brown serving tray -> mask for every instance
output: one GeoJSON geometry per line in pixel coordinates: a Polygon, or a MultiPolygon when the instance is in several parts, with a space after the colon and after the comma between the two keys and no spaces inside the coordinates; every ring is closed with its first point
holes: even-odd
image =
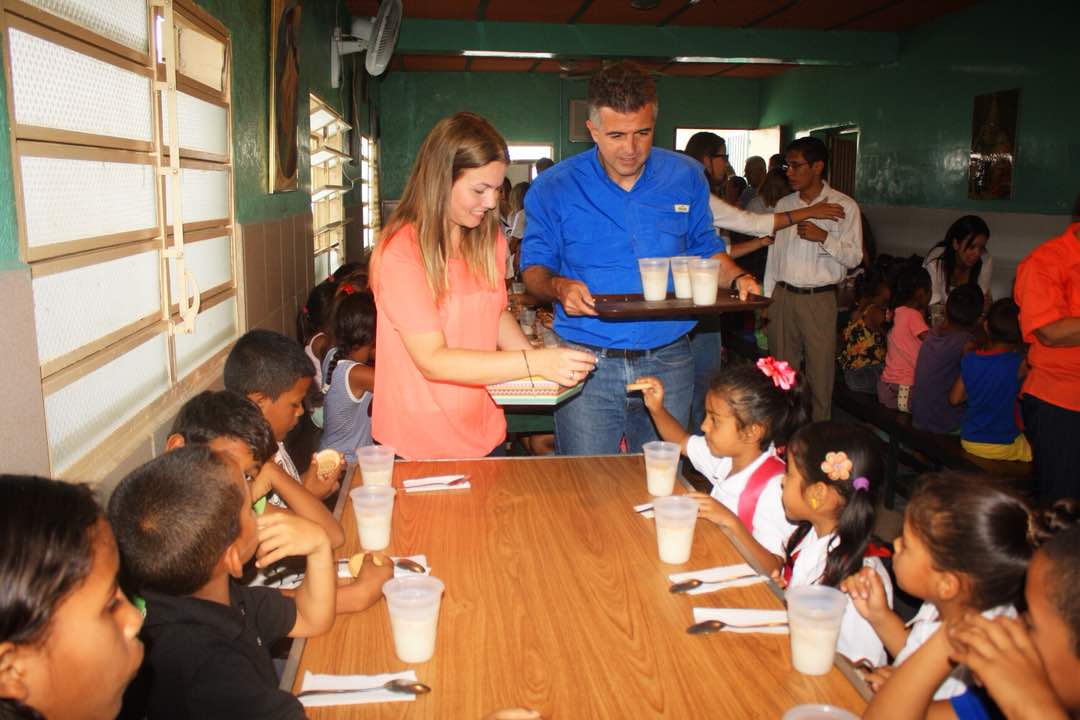
{"type": "Polygon", "coordinates": [[[671,318],[739,312],[766,307],[771,304],[771,299],[760,295],[750,294],[746,301],[740,301],[734,290],[725,295],[722,290],[718,295],[716,303],[709,305],[694,305],[691,299],[676,299],[670,294],[664,301],[645,301],[642,294],[620,294],[594,295],[595,309],[600,317],[614,319],[649,318],[671,318]]]}

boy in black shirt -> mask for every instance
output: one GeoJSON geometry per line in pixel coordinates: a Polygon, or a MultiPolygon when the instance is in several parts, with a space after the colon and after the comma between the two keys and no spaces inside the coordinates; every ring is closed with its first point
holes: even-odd
{"type": "Polygon", "coordinates": [[[336,575],[329,540],[323,528],[299,516],[286,514],[254,516],[249,489],[239,466],[204,446],[181,447],[150,462],[128,475],[114,492],[109,504],[109,517],[117,537],[123,567],[133,589],[146,600],[147,614],[142,636],[147,648],[144,669],[148,700],[146,711],[148,718],[304,718],[303,708],[295,697],[277,688],[277,677],[267,648],[282,636],[307,637],[327,632],[333,624],[336,575]],[[293,600],[271,589],[244,587],[232,581],[254,554],[260,567],[288,556],[306,556],[306,578],[293,600]]]}

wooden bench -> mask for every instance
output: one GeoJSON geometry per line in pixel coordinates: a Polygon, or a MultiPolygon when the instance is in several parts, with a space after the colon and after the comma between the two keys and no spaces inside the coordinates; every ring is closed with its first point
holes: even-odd
{"type": "Polygon", "coordinates": [[[890,510],[894,504],[898,464],[903,455],[906,464],[922,470],[936,470],[944,468],[961,471],[986,473],[998,477],[1013,489],[1025,494],[1030,493],[1031,463],[989,460],[970,454],[962,448],[959,436],[932,433],[916,429],[909,414],[886,408],[879,403],[875,395],[853,392],[844,385],[842,378],[838,376],[833,397],[834,406],[881,431],[887,438],[886,471],[884,503],[890,510]],[[904,453],[907,448],[915,453],[904,453]]]}

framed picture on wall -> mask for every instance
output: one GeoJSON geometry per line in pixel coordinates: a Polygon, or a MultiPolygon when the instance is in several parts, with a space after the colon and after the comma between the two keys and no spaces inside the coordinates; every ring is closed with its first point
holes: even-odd
{"type": "Polygon", "coordinates": [[[1012,194],[1012,179],[1016,152],[1017,124],[1020,90],[1015,89],[976,96],[974,102],[971,151],[969,166],[969,199],[1010,199],[1012,194]]]}
{"type": "Polygon", "coordinates": [[[298,163],[299,152],[297,131],[299,118],[299,40],[301,13],[301,0],[268,0],[270,4],[270,39],[269,186],[270,193],[294,191],[299,188],[298,163]]]}

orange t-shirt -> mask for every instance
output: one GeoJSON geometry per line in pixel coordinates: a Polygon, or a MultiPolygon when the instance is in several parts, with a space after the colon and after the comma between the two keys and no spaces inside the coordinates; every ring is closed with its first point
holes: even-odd
{"type": "Polygon", "coordinates": [[[1080,223],[1073,223],[1063,234],[1040,245],[1018,266],[1013,295],[1020,308],[1020,324],[1024,340],[1030,344],[1028,361],[1031,368],[1021,391],[1054,405],[1080,412],[1080,346],[1066,347],[1049,347],[1039,341],[1034,330],[1063,318],[1080,317],[1080,223]]]}
{"type": "MultiPolygon", "coordinates": [[[[408,459],[485,457],[506,438],[505,416],[483,387],[427,380],[412,360],[402,340],[402,336],[442,331],[448,348],[493,351],[497,349],[500,316],[507,306],[507,293],[501,281],[494,289],[470,273],[464,260],[448,261],[448,289],[442,303],[436,303],[428,285],[414,228],[409,224],[388,239],[372,259],[371,279],[378,315],[376,337],[377,355],[372,412],[372,433],[377,442],[392,446],[399,455],[408,459]]],[[[505,268],[508,247],[501,233],[496,244],[496,268],[505,268]]]]}

